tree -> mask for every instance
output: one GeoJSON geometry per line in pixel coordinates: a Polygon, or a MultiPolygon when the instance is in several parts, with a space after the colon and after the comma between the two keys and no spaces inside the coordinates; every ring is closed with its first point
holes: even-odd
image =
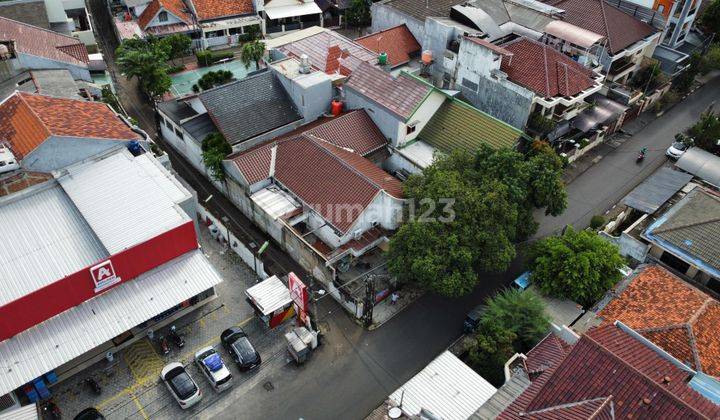
{"type": "Polygon", "coordinates": [[[720,34],[720,0],[712,0],[705,10],[700,18],[700,26],[707,32],[711,33],[720,34]]]}
{"type": "Polygon", "coordinates": [[[183,56],[189,53],[192,42],[192,39],[188,35],[184,34],[173,34],[163,38],[159,41],[167,48],[169,58],[173,61],[173,65],[175,59],[183,56]]]}
{"type": "Polygon", "coordinates": [[[241,55],[241,59],[245,66],[249,67],[250,63],[255,63],[256,69],[258,69],[260,61],[264,55],[265,51],[265,44],[259,40],[255,40],[246,43],[242,46],[241,55]]]}
{"type": "Polygon", "coordinates": [[[232,72],[227,70],[220,70],[216,71],[211,71],[203,75],[198,81],[192,88],[194,92],[198,92],[201,90],[206,90],[210,89],[214,87],[223,85],[231,81],[234,76],[232,72]]]}
{"type": "Polygon", "coordinates": [[[218,181],[223,181],[225,178],[225,172],[222,162],[232,151],[232,147],[226,140],[222,134],[216,132],[208,135],[202,142],[201,146],[203,163],[210,171],[212,178],[218,181]]]}
{"type": "Polygon", "coordinates": [[[358,28],[368,26],[371,22],[371,17],[370,6],[367,0],[352,0],[345,13],[346,19],[349,25],[358,28]]]}
{"type": "Polygon", "coordinates": [[[625,263],[616,246],[606,241],[593,232],[585,230],[576,231],[569,225],[563,236],[548,237],[536,243],[531,249],[530,256],[531,281],[536,284],[541,292],[559,298],[572,300],[586,307],[590,307],[620,280],[622,274],[618,271],[625,263]]]}
{"type": "Polygon", "coordinates": [[[479,281],[478,272],[504,271],[516,255],[514,243],[524,240],[535,232],[538,224],[533,220],[532,209],[543,206],[549,214],[560,214],[565,208],[566,198],[561,178],[562,162],[549,147],[540,149],[527,156],[508,149],[494,150],[486,146],[474,154],[458,151],[440,157],[419,175],[411,176],[404,185],[406,196],[412,203],[406,215],[408,222],[399,229],[390,242],[389,269],[400,281],[417,284],[426,289],[451,297],[461,296],[472,290],[479,281]]]}
{"type": "Polygon", "coordinates": [[[468,358],[473,368],[484,378],[494,385],[498,387],[503,384],[505,379],[504,372],[504,365],[515,352],[512,344],[517,338],[513,332],[493,322],[480,324],[476,333],[474,342],[469,351],[468,358]]]}
{"type": "Polygon", "coordinates": [[[717,114],[710,112],[704,112],[696,124],[691,127],[688,131],[689,136],[693,139],[694,145],[714,154],[720,154],[720,125],[720,119],[717,114]]]}
{"type": "Polygon", "coordinates": [[[139,80],[141,88],[152,98],[157,98],[169,90],[172,84],[171,80],[167,73],[169,68],[167,64],[169,48],[152,38],[146,40],[135,38],[124,40],[116,50],[116,61],[122,73],[129,79],[136,78],[139,80]]]}
{"type": "Polygon", "coordinates": [[[481,318],[480,323],[496,323],[506,330],[513,332],[516,337],[513,341],[513,347],[515,351],[525,353],[534,347],[547,333],[551,324],[545,312],[545,305],[535,293],[527,290],[523,291],[515,289],[505,289],[486,301],[486,308],[481,318]]]}

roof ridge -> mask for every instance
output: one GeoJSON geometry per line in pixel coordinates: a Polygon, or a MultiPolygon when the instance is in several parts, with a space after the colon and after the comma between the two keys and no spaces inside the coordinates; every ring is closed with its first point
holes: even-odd
{"type": "MultiPolygon", "coordinates": [[[[613,400],[613,396],[612,394],[605,398],[605,399],[598,409],[593,413],[589,416],[588,420],[591,420],[598,416],[605,407],[606,405],[610,404],[612,410],[613,400]]],[[[611,419],[615,419],[614,411],[615,410],[613,410],[611,419]]]]}
{"type": "MultiPolygon", "coordinates": [[[[688,403],[653,380],[647,375],[628,362],[611,351],[586,333],[581,339],[586,337],[588,341],[599,349],[599,350],[608,355],[641,377],[644,381],[670,398],[683,405],[688,407],[702,418],[708,419],[710,418],[688,403]]],[[[640,343],[659,358],[660,356],[641,342],[640,343]]],[[[624,332],[621,332],[633,340],[637,340],[637,339],[624,332]]],[[[614,328],[620,330],[617,326],[613,325],[607,328],[614,328]]],[[[689,388],[690,391],[695,392],[693,389],[689,388]]],[[[699,394],[698,394],[701,398],[705,398],[699,394]]]]}
{"type": "MultiPolygon", "coordinates": [[[[381,191],[386,191],[382,187],[375,183],[375,182],[339,156],[327,148],[325,145],[329,145],[338,148],[347,152],[355,154],[354,152],[346,151],[346,150],[310,133],[304,133],[299,136],[302,137],[307,137],[311,142],[316,144],[321,149],[337,161],[377,189],[381,191]]],[[[357,156],[364,159],[366,159],[358,154],[357,156]]]]}
{"type": "Polygon", "coordinates": [[[720,222],[720,217],[716,217],[706,220],[689,223],[683,224],[677,226],[661,228],[663,227],[657,228],[654,231],[655,234],[660,233],[664,233],[673,231],[681,229],[684,229],[700,225],[711,223],[720,222]]]}
{"type": "MultiPolygon", "coordinates": [[[[75,45],[81,44],[84,45],[80,40],[71,36],[63,34],[47,29],[33,25],[23,22],[0,16],[0,19],[5,20],[17,24],[29,27],[42,31],[61,37],[70,39],[75,41],[75,45]]],[[[69,46],[74,44],[68,44],[69,46]]]]}
{"type": "MultiPolygon", "coordinates": [[[[44,129],[48,137],[53,134],[52,133],[40,116],[34,109],[27,101],[24,96],[25,96],[26,92],[22,92],[16,91],[16,93],[20,99],[22,103],[26,106],[44,129]]],[[[30,96],[32,94],[26,93],[30,96]]],[[[43,96],[45,95],[40,95],[43,96]]]]}
{"type": "Polygon", "coordinates": [[[401,24],[381,30],[356,38],[352,41],[355,41],[370,37],[379,34],[390,31],[395,29],[406,25],[405,23],[401,23],[401,24]]]}
{"type": "Polygon", "coordinates": [[[547,53],[547,49],[543,46],[541,44],[541,46],[543,53],[543,62],[545,71],[544,80],[545,78],[546,90],[546,94],[550,94],[549,72],[548,63],[547,53]]]}
{"type": "MultiPolygon", "coordinates": [[[[689,348],[693,355],[693,362],[698,369],[694,370],[699,370],[702,366],[697,348],[694,332],[690,322],[688,321],[678,324],[674,324],[664,327],[655,327],[635,330],[643,336],[645,335],[641,333],[651,333],[668,331],[678,329],[684,330],[687,335],[689,348]]],[[[666,350],[662,346],[658,346],[662,349],[677,359],[677,357],[666,350]]],[[[646,337],[650,341],[656,345],[654,341],[646,337]]],[[[686,364],[684,361],[678,359],[681,363],[686,364]]]]}
{"type": "MultiPolygon", "coordinates": [[[[529,415],[543,413],[560,409],[575,407],[581,405],[598,401],[606,401],[612,398],[612,395],[605,397],[601,397],[591,398],[579,401],[572,402],[560,404],[554,406],[548,407],[541,409],[529,411],[524,413],[529,415]]],[[[603,403],[601,407],[605,404],[603,403]]]]}
{"type": "Polygon", "coordinates": [[[606,2],[603,0],[595,0],[600,2],[600,7],[603,19],[603,26],[605,27],[606,37],[608,42],[609,50],[613,52],[612,42],[610,34],[610,32],[607,20],[607,16],[605,12],[604,2],[606,2]]]}

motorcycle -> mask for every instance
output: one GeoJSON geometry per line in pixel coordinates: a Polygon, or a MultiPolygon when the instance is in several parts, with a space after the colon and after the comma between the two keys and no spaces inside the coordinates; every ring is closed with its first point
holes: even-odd
{"type": "Polygon", "coordinates": [[[644,148],[642,149],[641,149],[636,159],[636,163],[638,163],[642,161],[645,157],[647,150],[648,149],[644,148]]]}
{"type": "Polygon", "coordinates": [[[99,395],[103,392],[99,384],[95,379],[90,377],[85,380],[86,383],[88,387],[92,390],[94,394],[99,395]]]}
{"type": "Polygon", "coordinates": [[[45,404],[42,405],[41,411],[43,419],[47,419],[60,420],[61,418],[61,412],[59,408],[52,400],[48,400],[45,404]]]}
{"type": "Polygon", "coordinates": [[[183,348],[185,344],[184,339],[178,334],[175,326],[174,325],[170,327],[170,329],[168,335],[169,340],[176,346],[179,348],[183,348]]]}
{"type": "Polygon", "coordinates": [[[159,344],[163,355],[165,355],[169,354],[170,350],[168,341],[166,337],[161,335],[158,338],[159,344]]]}

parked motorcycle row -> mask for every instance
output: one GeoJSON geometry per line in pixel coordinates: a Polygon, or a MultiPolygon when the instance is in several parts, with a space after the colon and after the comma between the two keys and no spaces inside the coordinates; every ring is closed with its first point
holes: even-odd
{"type": "Polygon", "coordinates": [[[166,336],[160,335],[158,336],[157,341],[159,345],[161,353],[164,355],[170,354],[170,342],[179,349],[183,348],[185,344],[183,337],[178,333],[175,325],[172,325],[169,330],[166,336]]]}

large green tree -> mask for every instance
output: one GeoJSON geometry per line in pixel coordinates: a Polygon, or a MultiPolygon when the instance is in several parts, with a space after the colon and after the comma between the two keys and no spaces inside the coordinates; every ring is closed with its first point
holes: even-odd
{"type": "Polygon", "coordinates": [[[689,136],[693,139],[694,145],[712,153],[720,155],[720,127],[720,119],[717,114],[710,112],[706,112],[700,115],[700,118],[697,123],[692,126],[688,131],[689,136]]]}
{"type": "Polygon", "coordinates": [[[174,34],[164,37],[159,41],[167,48],[169,59],[173,61],[177,58],[183,57],[185,55],[189,53],[192,42],[192,39],[188,35],[184,34],[174,34]]]}
{"type": "Polygon", "coordinates": [[[720,34],[720,0],[711,0],[711,1],[703,13],[700,18],[700,26],[707,32],[711,33],[720,34]]]}
{"type": "Polygon", "coordinates": [[[364,27],[370,25],[371,21],[371,12],[368,0],[352,0],[346,11],[345,15],[348,25],[355,27],[364,27]]]}
{"type": "Polygon", "coordinates": [[[497,387],[501,386],[504,382],[505,378],[503,369],[504,365],[515,352],[513,347],[513,343],[517,338],[516,334],[497,323],[484,323],[479,326],[468,354],[468,359],[471,365],[481,376],[492,384],[497,387]]]}
{"type": "Polygon", "coordinates": [[[242,46],[240,58],[246,67],[250,67],[250,63],[254,63],[257,69],[259,69],[259,63],[264,55],[265,51],[265,44],[259,40],[255,40],[246,43],[242,46]]]}
{"type": "Polygon", "coordinates": [[[517,337],[513,342],[514,351],[525,353],[534,347],[548,332],[550,325],[549,319],[545,313],[545,306],[542,300],[532,291],[527,290],[523,291],[515,289],[505,289],[486,301],[486,307],[481,318],[481,323],[498,323],[504,328],[514,333],[517,337]]]}
{"type": "Polygon", "coordinates": [[[620,269],[625,263],[616,246],[608,242],[593,232],[585,230],[577,231],[568,226],[563,235],[546,238],[536,243],[531,249],[530,256],[531,281],[536,284],[542,293],[559,298],[570,299],[586,307],[590,307],[621,279],[620,269]]]}
{"type": "Polygon", "coordinates": [[[172,82],[167,72],[169,68],[167,61],[169,57],[169,48],[156,39],[144,39],[134,38],[132,39],[124,40],[116,50],[116,61],[121,71],[128,79],[137,78],[142,89],[153,98],[158,98],[170,89],[172,82]]]}
{"type": "Polygon", "coordinates": [[[567,204],[561,179],[562,163],[552,150],[542,148],[526,156],[508,149],[494,150],[484,146],[475,155],[459,151],[440,157],[419,175],[411,176],[405,184],[405,192],[411,204],[407,215],[408,223],[402,226],[390,242],[389,269],[400,281],[416,284],[443,295],[456,297],[468,293],[479,281],[478,272],[504,271],[516,255],[514,244],[527,238],[537,230],[537,224],[531,215],[534,208],[545,207],[547,213],[556,215],[561,213],[567,204]]]}
{"type": "Polygon", "coordinates": [[[208,135],[202,142],[201,146],[203,163],[210,172],[211,176],[218,181],[224,181],[225,177],[225,171],[222,162],[232,151],[232,147],[226,140],[222,134],[216,132],[208,135]]]}

